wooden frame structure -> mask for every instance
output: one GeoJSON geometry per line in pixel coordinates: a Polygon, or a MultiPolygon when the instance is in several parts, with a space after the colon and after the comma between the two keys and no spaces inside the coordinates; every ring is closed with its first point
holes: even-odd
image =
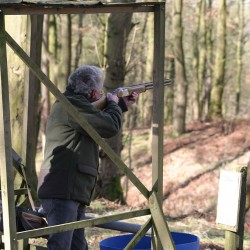
{"type": "MultiPolygon", "coordinates": [[[[3,239],[6,249],[17,250],[17,241],[20,240],[83,227],[89,227],[114,221],[126,219],[139,216],[150,215],[150,218],[141,228],[125,249],[132,249],[139,240],[143,237],[150,227],[153,227],[154,234],[153,249],[166,249],[171,250],[175,248],[169,229],[162,210],[162,198],[163,180],[162,176],[163,168],[163,142],[164,88],[163,84],[164,80],[165,14],[165,2],[103,3],[97,2],[89,4],[84,1],[38,1],[36,4],[34,0],[1,0],[0,7],[0,105],[0,153],[1,175],[1,189],[4,219],[4,232],[3,239]],[[61,93],[57,88],[31,59],[5,30],[5,15],[71,14],[119,13],[122,12],[150,12],[154,13],[154,54],[153,77],[154,86],[153,91],[153,119],[152,136],[153,140],[152,151],[152,190],[148,190],[119,157],[89,124],[81,118],[77,111],[61,93]],[[62,104],[66,111],[70,113],[79,124],[86,130],[96,143],[98,143],[110,158],[127,176],[130,180],[148,200],[148,208],[141,210],[133,211],[90,219],[36,230],[21,232],[16,232],[15,219],[14,188],[14,173],[13,173],[10,117],[8,77],[6,47],[6,43],[21,58],[34,74],[62,104]]],[[[32,121],[27,124],[27,129],[32,126],[32,121]]],[[[28,142],[30,136],[25,135],[28,142]]],[[[32,96],[31,91],[27,95],[32,96]]],[[[26,107],[32,103],[27,103],[26,107]]]]}

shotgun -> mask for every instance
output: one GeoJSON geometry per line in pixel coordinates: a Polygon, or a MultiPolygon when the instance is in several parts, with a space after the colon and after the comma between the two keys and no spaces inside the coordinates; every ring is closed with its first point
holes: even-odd
{"type": "MultiPolygon", "coordinates": [[[[113,91],[112,94],[116,95],[120,98],[131,95],[134,92],[138,93],[142,93],[148,90],[153,89],[153,82],[149,82],[147,83],[143,83],[135,85],[120,87],[113,91]]],[[[98,100],[92,103],[97,109],[101,109],[101,110],[105,108],[107,100],[105,95],[98,100]]],[[[172,84],[172,80],[170,79],[165,79],[164,82],[164,86],[168,86],[172,84]]]]}

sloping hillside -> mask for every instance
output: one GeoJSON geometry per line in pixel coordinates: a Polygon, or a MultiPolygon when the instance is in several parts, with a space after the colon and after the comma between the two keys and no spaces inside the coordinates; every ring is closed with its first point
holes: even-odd
{"type": "MultiPolygon", "coordinates": [[[[187,132],[179,138],[171,138],[171,127],[165,127],[164,152],[164,169],[163,173],[164,187],[164,195],[163,208],[173,229],[191,231],[207,239],[208,244],[216,243],[216,236],[223,238],[223,232],[217,230],[215,224],[218,189],[218,185],[220,170],[236,164],[246,165],[250,159],[250,135],[249,131],[250,123],[250,118],[240,119],[241,120],[225,121],[225,120],[212,123],[202,123],[196,122],[188,125],[187,132]]],[[[132,155],[136,160],[131,165],[131,167],[140,180],[150,189],[152,168],[151,163],[151,156],[148,152],[147,142],[148,140],[148,131],[140,130],[132,133],[132,155]]],[[[124,187],[128,185],[127,198],[127,202],[130,207],[143,207],[145,204],[145,199],[132,184],[126,182],[125,176],[123,180],[124,187]]],[[[246,221],[245,228],[246,238],[249,238],[250,226],[250,212],[246,214],[246,221]]],[[[246,241],[246,249],[250,246],[246,241]]],[[[210,249],[220,249],[219,246],[210,249]]],[[[128,157],[124,151],[124,158],[128,157]]],[[[223,244],[220,239],[220,244],[223,244]]]]}

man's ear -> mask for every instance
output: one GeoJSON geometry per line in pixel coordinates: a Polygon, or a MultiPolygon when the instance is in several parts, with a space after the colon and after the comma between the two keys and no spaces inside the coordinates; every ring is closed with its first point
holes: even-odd
{"type": "Polygon", "coordinates": [[[97,91],[93,90],[91,92],[91,99],[96,100],[97,96],[96,97],[96,92],[97,91]]]}

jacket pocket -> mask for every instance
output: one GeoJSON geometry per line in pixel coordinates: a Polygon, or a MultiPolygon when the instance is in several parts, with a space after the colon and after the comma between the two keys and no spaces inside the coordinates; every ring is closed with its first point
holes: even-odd
{"type": "Polygon", "coordinates": [[[74,192],[75,199],[80,199],[84,204],[85,205],[89,205],[91,201],[92,196],[96,182],[98,172],[96,168],[91,166],[82,164],[78,164],[77,168],[78,170],[77,176],[76,176],[74,192]]]}
{"type": "Polygon", "coordinates": [[[90,175],[94,177],[97,177],[98,173],[97,169],[96,169],[93,167],[87,165],[79,164],[78,165],[78,169],[81,173],[90,175]]]}

